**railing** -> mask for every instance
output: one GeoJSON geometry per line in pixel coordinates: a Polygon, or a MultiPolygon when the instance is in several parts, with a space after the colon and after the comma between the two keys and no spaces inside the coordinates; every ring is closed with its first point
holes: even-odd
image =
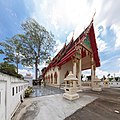
{"type": "Polygon", "coordinates": [[[85,82],[81,82],[81,85],[84,86],[91,87],[91,82],[87,82],[89,81],[85,82]]]}
{"type": "Polygon", "coordinates": [[[59,88],[61,88],[65,87],[65,82],[64,82],[60,84],[59,88]]]}

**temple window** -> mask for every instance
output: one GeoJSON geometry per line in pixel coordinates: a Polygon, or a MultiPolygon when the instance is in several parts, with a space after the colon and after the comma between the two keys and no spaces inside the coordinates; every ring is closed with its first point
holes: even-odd
{"type": "Polygon", "coordinates": [[[64,78],[66,78],[68,76],[69,72],[67,71],[64,78]]]}
{"type": "Polygon", "coordinates": [[[55,72],[54,77],[55,80],[54,83],[57,84],[57,72],[55,72]]]}
{"type": "Polygon", "coordinates": [[[51,83],[53,83],[53,74],[51,74],[51,83]]]}
{"type": "Polygon", "coordinates": [[[1,91],[0,94],[0,105],[1,103],[1,98],[2,100],[1,95],[1,91]]]}
{"type": "Polygon", "coordinates": [[[12,96],[14,96],[14,86],[12,89],[12,96]]]}
{"type": "Polygon", "coordinates": [[[16,87],[16,93],[18,93],[18,87],[16,87]]]}

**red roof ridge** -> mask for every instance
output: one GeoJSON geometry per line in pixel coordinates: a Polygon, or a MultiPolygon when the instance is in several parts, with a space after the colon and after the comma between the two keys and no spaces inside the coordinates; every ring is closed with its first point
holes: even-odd
{"type": "Polygon", "coordinates": [[[88,26],[78,37],[74,42],[73,35],[69,43],[66,45],[66,42],[63,47],[58,53],[52,60],[50,64],[48,66],[46,70],[47,71],[50,67],[54,67],[54,66],[58,65],[58,66],[65,63],[67,59],[68,60],[70,57],[70,56],[74,54],[75,50],[75,44],[76,44],[82,41],[83,40],[81,39],[87,35],[89,36],[91,47],[92,47],[93,55],[96,65],[96,67],[99,67],[100,66],[100,62],[98,54],[98,50],[95,37],[93,23],[93,18],[92,20],[88,26]]]}

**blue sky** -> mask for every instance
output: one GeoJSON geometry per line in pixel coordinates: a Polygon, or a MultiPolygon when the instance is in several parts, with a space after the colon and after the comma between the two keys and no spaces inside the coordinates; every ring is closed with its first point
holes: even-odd
{"type": "MultiPolygon", "coordinates": [[[[94,24],[97,44],[99,52],[99,54],[101,62],[101,67],[97,68],[97,75],[101,78],[103,74],[106,75],[109,73],[113,75],[120,76],[120,22],[120,17],[119,12],[120,4],[120,0],[105,0],[52,0],[1,0],[0,3],[0,41],[3,41],[7,38],[9,38],[18,33],[22,33],[23,32],[20,25],[23,22],[28,18],[31,17],[35,19],[49,31],[53,31],[51,32],[55,35],[55,39],[56,41],[58,46],[56,47],[57,51],[53,56],[61,49],[65,42],[65,41],[69,42],[74,31],[74,39],[76,39],[79,34],[83,31],[85,27],[89,24],[94,13],[96,10],[96,14],[94,20],[94,24]]],[[[19,71],[20,73],[24,74],[28,71],[24,68],[20,68],[19,71]]],[[[2,57],[0,57],[0,61],[2,61],[2,57]]]]}

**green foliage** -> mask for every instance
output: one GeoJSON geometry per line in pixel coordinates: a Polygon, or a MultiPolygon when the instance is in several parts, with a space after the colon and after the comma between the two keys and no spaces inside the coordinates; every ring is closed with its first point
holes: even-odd
{"type": "Polygon", "coordinates": [[[53,48],[55,44],[55,40],[54,42],[53,37],[54,37],[53,34],[48,32],[44,27],[40,25],[33,19],[31,19],[27,20],[24,24],[23,22],[22,26],[25,31],[26,39],[24,39],[23,44],[24,52],[25,54],[23,55],[27,55],[25,57],[30,59],[32,61],[32,65],[34,60],[35,63],[36,59],[38,59],[38,63],[41,62],[43,62],[43,60],[48,58],[50,56],[50,52],[53,51],[53,48]]]}
{"type": "Polygon", "coordinates": [[[0,54],[4,54],[3,50],[1,48],[0,50],[0,54]]]}
{"type": "Polygon", "coordinates": [[[3,50],[1,50],[1,53],[5,55],[4,61],[12,63],[15,63],[17,67],[17,74],[18,72],[18,64],[20,63],[22,56],[21,54],[22,46],[21,38],[22,40],[21,36],[23,35],[18,34],[14,36],[10,39],[5,40],[7,41],[1,42],[0,41],[0,46],[4,47],[3,48],[3,50]]]}
{"type": "Polygon", "coordinates": [[[16,66],[13,64],[9,64],[6,62],[2,63],[0,63],[0,72],[10,75],[20,78],[24,78],[23,77],[21,74],[17,74],[16,70],[16,66]]]}
{"type": "Polygon", "coordinates": [[[113,79],[114,78],[109,78],[109,81],[112,81],[113,79]]]}
{"type": "Polygon", "coordinates": [[[29,96],[33,91],[32,87],[28,86],[28,87],[25,91],[25,97],[29,97],[29,96]]]}
{"type": "Polygon", "coordinates": [[[36,69],[35,74],[37,80],[38,64],[39,64],[43,62],[44,60],[48,60],[47,62],[51,61],[49,59],[53,51],[54,45],[55,47],[55,42],[54,37],[52,33],[47,31],[44,27],[40,25],[33,19],[29,19],[22,24],[23,31],[24,29],[24,34],[18,34],[14,36],[10,39],[8,39],[4,42],[0,42],[0,46],[4,47],[2,48],[4,49],[0,49],[0,54],[4,54],[5,56],[4,61],[12,63],[15,63],[17,68],[17,74],[18,72],[18,64],[20,64],[20,63],[25,66],[32,66],[32,68],[34,64],[36,69]]]}
{"type": "Polygon", "coordinates": [[[50,64],[51,60],[51,57],[48,57],[48,59],[46,61],[47,64],[50,64]]]}
{"type": "Polygon", "coordinates": [[[51,32],[49,33],[44,27],[40,25],[33,19],[29,19],[24,23],[22,25],[23,30],[24,28],[25,34],[25,38],[24,38],[22,43],[23,47],[23,51],[22,53],[24,57],[22,65],[23,64],[28,66],[32,65],[31,66],[35,65],[36,71],[36,80],[37,78],[37,68],[38,64],[43,62],[43,60],[47,60],[50,56],[53,51],[54,45],[55,47],[55,42],[53,38],[54,38],[53,34],[51,32]]]}

